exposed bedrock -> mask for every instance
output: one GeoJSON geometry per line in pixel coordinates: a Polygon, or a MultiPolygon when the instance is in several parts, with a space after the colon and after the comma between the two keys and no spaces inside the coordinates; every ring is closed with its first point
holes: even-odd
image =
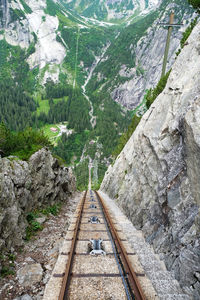
{"type": "Polygon", "coordinates": [[[53,157],[47,149],[43,148],[31,156],[28,162],[18,160],[14,157],[6,158],[0,158],[0,250],[8,250],[12,247],[23,245],[23,239],[25,236],[25,230],[27,225],[26,216],[28,212],[43,205],[51,205],[58,201],[68,201],[68,199],[75,189],[75,179],[70,169],[59,165],[58,160],[53,157]]]}
{"type": "Polygon", "coordinates": [[[146,239],[165,262],[167,269],[174,273],[186,293],[190,294],[196,299],[200,299],[200,213],[199,209],[200,203],[200,22],[194,29],[188,41],[182,52],[178,57],[174,65],[165,89],[158,97],[143,117],[140,123],[114,164],[108,170],[100,189],[116,200],[136,227],[143,230],[146,239]]]}

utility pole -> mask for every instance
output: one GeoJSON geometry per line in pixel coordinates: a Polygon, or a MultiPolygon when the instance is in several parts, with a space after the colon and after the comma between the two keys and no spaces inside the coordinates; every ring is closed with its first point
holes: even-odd
{"type": "Polygon", "coordinates": [[[162,70],[161,78],[165,75],[166,71],[166,67],[167,63],[168,55],[170,43],[170,39],[173,27],[175,27],[183,25],[184,24],[173,24],[174,20],[174,11],[171,11],[170,17],[169,24],[161,23],[158,24],[160,25],[167,26],[168,28],[168,32],[167,39],[166,43],[164,56],[162,70]]]}

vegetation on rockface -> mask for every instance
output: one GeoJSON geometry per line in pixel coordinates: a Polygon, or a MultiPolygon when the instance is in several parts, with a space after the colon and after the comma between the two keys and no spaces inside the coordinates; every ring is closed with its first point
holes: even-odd
{"type": "Polygon", "coordinates": [[[98,0],[94,0],[94,1],[88,3],[88,1],[80,1],[79,6],[75,5],[77,4],[73,2],[75,1],[70,1],[70,3],[64,3],[66,7],[72,9],[76,8],[80,14],[87,17],[93,17],[94,15],[97,16],[98,20],[103,20],[106,18],[107,12],[107,11],[104,5],[100,6],[99,7],[99,2],[98,0]]]}
{"type": "Polygon", "coordinates": [[[63,11],[63,5],[61,5],[66,3],[55,2],[52,0],[46,0],[46,3],[47,5],[44,11],[45,11],[45,13],[50,15],[53,16],[57,16],[59,21],[59,30],[65,26],[71,27],[75,26],[76,28],[77,24],[78,23],[83,25],[85,24],[81,22],[81,20],[80,16],[78,16],[78,20],[75,16],[75,14],[71,14],[71,13],[66,16],[65,12],[64,14],[63,11]]]}
{"type": "Polygon", "coordinates": [[[26,235],[25,240],[28,241],[30,240],[32,236],[34,236],[37,232],[42,230],[43,229],[43,225],[40,224],[37,219],[38,218],[45,217],[43,216],[49,217],[49,215],[52,215],[57,216],[61,209],[61,203],[57,203],[51,206],[46,206],[42,208],[38,209],[35,209],[35,210],[28,213],[26,218],[28,223],[28,225],[26,229],[26,235]]]}
{"type": "MultiPolygon", "coordinates": [[[[132,123],[128,126],[128,130],[120,137],[118,145],[117,145],[112,154],[115,159],[120,153],[131,136],[135,130],[141,119],[141,116],[137,116],[135,113],[134,115],[131,122],[132,123]]],[[[156,87],[153,89],[148,90],[145,96],[144,97],[147,108],[149,108],[154,101],[157,97],[164,89],[166,85],[168,78],[170,74],[171,70],[169,70],[159,81],[156,87]]]]}
{"type": "Polygon", "coordinates": [[[14,9],[10,8],[10,20],[11,18],[10,22],[15,22],[17,20],[25,19],[26,17],[25,18],[25,13],[23,11],[18,9],[14,9]]]}
{"type": "MultiPolygon", "coordinates": [[[[108,9],[116,12],[119,13],[123,11],[124,14],[124,9],[126,6],[126,10],[131,10],[132,12],[134,8],[134,4],[133,1],[126,0],[120,1],[107,1],[105,4],[105,1],[101,1],[95,0],[91,1],[87,0],[83,0],[79,1],[79,5],[77,5],[77,1],[62,1],[66,8],[70,9],[75,10],[80,14],[89,18],[96,18],[101,21],[106,21],[116,23],[121,23],[125,17],[127,15],[125,14],[123,19],[122,20],[118,18],[117,19],[113,17],[112,21],[111,19],[110,21],[110,16],[108,19],[108,9]]],[[[146,0],[146,4],[148,1],[146,0]]]]}
{"type": "MultiPolygon", "coordinates": [[[[42,218],[45,217],[47,221],[48,219],[51,215],[56,216],[58,215],[61,209],[62,205],[62,204],[58,202],[53,205],[49,206],[45,206],[41,208],[37,209],[34,210],[28,213],[26,217],[28,224],[26,228],[26,232],[25,241],[28,241],[27,242],[39,232],[37,231],[41,231],[44,227],[39,221],[38,218],[42,218]]],[[[5,252],[4,254],[0,254],[0,263],[1,267],[0,272],[0,277],[6,277],[10,275],[14,275],[15,273],[15,263],[16,257],[13,253],[9,252],[5,252]]],[[[17,249],[22,252],[22,247],[21,249],[17,249]]]]}
{"type": "Polygon", "coordinates": [[[150,89],[148,90],[146,96],[145,94],[146,100],[146,105],[148,109],[157,97],[164,89],[166,85],[167,81],[171,71],[171,68],[159,81],[157,85],[154,89],[150,89]]]}
{"type": "Polygon", "coordinates": [[[56,16],[56,12],[58,11],[58,7],[54,1],[52,0],[46,0],[46,6],[47,4],[45,11],[46,13],[52,16],[56,16]]]}
{"type": "Polygon", "coordinates": [[[34,236],[39,230],[40,232],[43,228],[43,227],[38,221],[34,219],[30,220],[27,219],[27,220],[29,224],[26,229],[26,235],[25,240],[29,241],[33,235],[34,236]]]}
{"type": "Polygon", "coordinates": [[[187,40],[189,37],[193,29],[196,25],[198,20],[198,17],[197,17],[193,20],[192,20],[190,24],[187,28],[183,34],[182,38],[180,42],[180,49],[178,49],[177,53],[176,51],[176,56],[178,56],[183,48],[184,48],[185,45],[187,40]]]}
{"type": "Polygon", "coordinates": [[[40,149],[46,146],[51,148],[51,145],[47,137],[42,132],[38,130],[34,130],[31,128],[29,128],[23,131],[18,132],[14,132],[7,128],[5,124],[1,122],[0,127],[0,150],[2,155],[5,156],[13,155],[18,157],[23,160],[28,160],[31,155],[40,149]]]}
{"type": "Polygon", "coordinates": [[[16,258],[14,254],[10,252],[2,254],[0,254],[0,263],[1,267],[0,272],[0,277],[6,277],[10,275],[14,275],[15,273],[15,262],[16,258]]]}

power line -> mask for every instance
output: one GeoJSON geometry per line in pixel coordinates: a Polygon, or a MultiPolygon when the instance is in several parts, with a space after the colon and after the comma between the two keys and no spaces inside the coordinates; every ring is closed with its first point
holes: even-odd
{"type": "Polygon", "coordinates": [[[168,24],[162,23],[158,23],[158,25],[162,25],[163,26],[168,27],[168,31],[166,43],[164,55],[163,64],[162,69],[161,78],[165,75],[166,71],[166,67],[167,63],[169,49],[170,43],[170,39],[173,27],[179,27],[184,24],[173,24],[174,18],[174,11],[171,11],[169,22],[168,24]]]}

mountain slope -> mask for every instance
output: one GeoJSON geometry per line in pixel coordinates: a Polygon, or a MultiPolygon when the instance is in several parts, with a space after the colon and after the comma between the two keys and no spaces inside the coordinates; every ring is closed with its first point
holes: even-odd
{"type": "Polygon", "coordinates": [[[121,1],[111,0],[101,1],[79,0],[81,1],[73,0],[62,0],[62,1],[66,7],[75,10],[80,14],[84,16],[89,18],[93,18],[98,20],[102,20],[115,23],[126,20],[130,17],[135,16],[143,12],[143,14],[151,9],[155,9],[160,1],[158,0],[143,1],[135,0],[125,0],[121,1]]]}
{"type": "MultiPolygon", "coordinates": [[[[9,86],[7,96],[2,98],[3,113],[0,114],[0,121],[4,121],[10,128],[18,130],[28,126],[43,128],[52,139],[56,147],[55,152],[65,158],[68,164],[84,165],[84,174],[88,173],[86,161],[91,158],[96,166],[100,165],[99,174],[100,178],[111,160],[111,154],[118,142],[119,137],[126,129],[134,112],[125,109],[134,109],[142,100],[145,89],[155,84],[159,76],[165,37],[162,30],[155,25],[160,20],[167,20],[169,12],[173,7],[180,21],[185,13],[189,19],[192,13],[186,1],[177,0],[172,4],[168,1],[102,1],[98,2],[90,1],[16,0],[11,1],[1,0],[0,13],[2,17],[0,32],[0,78],[3,86],[9,86]],[[15,99],[24,99],[22,103],[18,103],[23,109],[26,121],[21,119],[18,108],[16,113],[13,109],[14,97],[15,92],[19,95],[15,99]],[[34,97],[36,105],[27,106],[24,94],[34,97]],[[61,138],[62,128],[67,126],[64,130],[70,134],[61,138]],[[53,126],[59,130],[57,134],[50,131],[53,126]],[[98,11],[105,11],[102,17],[98,16],[98,11]],[[156,37],[158,37],[158,46],[155,50],[156,37]]],[[[172,58],[181,35],[174,30],[173,46],[169,54],[172,58]]]]}
{"type": "Polygon", "coordinates": [[[136,108],[143,98],[145,90],[156,85],[160,78],[166,38],[167,33],[163,26],[158,25],[159,22],[168,23],[171,10],[175,10],[175,23],[185,23],[180,28],[176,27],[173,30],[168,60],[168,71],[175,58],[175,53],[178,48],[182,34],[186,27],[189,20],[193,14],[193,9],[189,7],[187,1],[178,1],[172,3],[169,1],[163,1],[158,9],[149,13],[131,24],[127,24],[122,30],[105,54],[105,58],[95,71],[91,82],[91,86],[93,79],[98,89],[109,90],[114,100],[131,109],[136,108]]]}
{"type": "MultiPolygon", "coordinates": [[[[112,1],[95,3],[88,1],[59,1],[55,3],[53,0],[28,1],[24,2],[19,0],[9,2],[4,0],[2,12],[3,16],[2,21],[6,31],[1,31],[0,40],[4,37],[9,44],[27,49],[33,44],[27,60],[31,69],[39,67],[41,76],[40,81],[45,82],[48,77],[57,80],[64,76],[71,85],[74,80],[75,74],[78,73],[78,84],[84,84],[84,76],[88,76],[91,67],[99,55],[103,53],[104,47],[110,43],[111,45],[104,54],[103,61],[99,63],[97,68],[91,77],[98,89],[109,90],[114,100],[130,108],[135,107],[141,100],[144,90],[155,84],[159,78],[166,37],[166,30],[157,25],[158,21],[168,22],[170,10],[174,8],[177,21],[186,22],[193,12],[189,7],[186,0],[182,1],[176,0],[172,5],[170,1],[148,1],[147,16],[137,15],[121,26],[109,26],[104,23],[93,23],[92,19],[82,17],[67,7],[77,8],[83,14],[84,7],[93,6],[97,9],[107,5],[112,7],[116,11],[127,5],[126,1],[112,1]],[[159,9],[155,9],[159,4],[159,9]],[[130,95],[134,93],[134,98],[130,95]],[[111,64],[112,69],[108,68],[111,64]]],[[[174,53],[178,46],[182,29],[174,28],[169,56],[170,64],[174,61],[174,53]]],[[[129,1],[132,5],[126,9],[127,15],[130,10],[134,17],[134,10],[130,7],[139,5],[137,1],[129,1]]],[[[145,3],[140,2],[140,12],[144,13],[145,3]]]]}

